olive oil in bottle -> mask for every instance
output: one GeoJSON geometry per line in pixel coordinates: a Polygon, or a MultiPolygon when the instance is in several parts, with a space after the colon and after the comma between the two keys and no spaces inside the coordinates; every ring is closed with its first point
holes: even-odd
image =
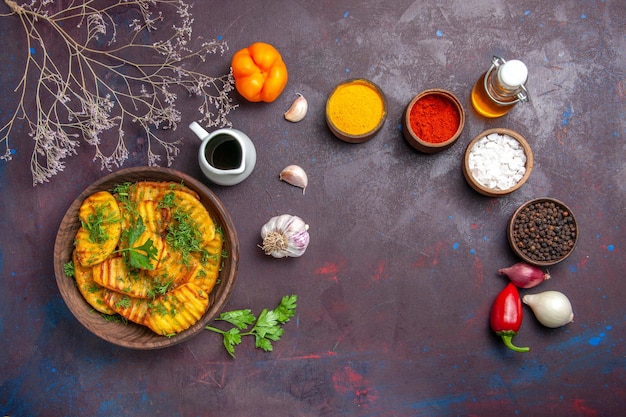
{"type": "Polygon", "coordinates": [[[528,93],[524,85],[528,76],[528,71],[526,65],[522,62],[518,60],[514,60],[506,61],[500,57],[494,56],[492,60],[492,66],[478,80],[472,89],[471,96],[472,105],[477,112],[483,116],[490,118],[494,118],[502,116],[509,112],[518,102],[524,102],[528,101],[528,93]]]}

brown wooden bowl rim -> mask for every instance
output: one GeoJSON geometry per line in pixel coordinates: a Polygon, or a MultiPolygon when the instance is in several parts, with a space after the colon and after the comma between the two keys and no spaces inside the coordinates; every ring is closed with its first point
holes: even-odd
{"type": "Polygon", "coordinates": [[[545,267],[554,265],[561,262],[570,256],[577,244],[579,236],[579,228],[577,220],[571,208],[563,202],[557,199],[549,197],[540,197],[528,201],[519,206],[513,213],[510,218],[507,225],[507,239],[511,248],[516,255],[524,261],[532,265],[545,267]],[[513,228],[514,220],[524,208],[532,204],[545,201],[549,201],[561,206],[568,211],[573,219],[576,230],[576,235],[574,241],[574,243],[569,251],[562,257],[556,260],[550,261],[536,261],[522,253],[515,244],[515,240],[513,236],[513,228]]]}
{"type": "Polygon", "coordinates": [[[239,243],[233,221],[222,203],[213,192],[202,183],[186,174],[172,169],[159,167],[134,167],[119,170],[103,177],[87,187],[72,203],[63,217],[56,237],[54,249],[54,269],[58,288],[66,304],[72,313],[81,324],[97,336],[113,344],[127,348],[148,350],[169,347],[185,341],[199,333],[224,307],[232,291],[236,280],[239,258],[239,243]],[[137,182],[142,180],[155,181],[172,181],[183,184],[198,193],[202,202],[217,225],[221,227],[224,233],[224,248],[229,254],[219,275],[219,282],[209,296],[210,304],[203,317],[188,329],[172,337],[159,336],[146,327],[131,323],[124,324],[119,322],[106,321],[86,302],[76,286],[75,281],[65,275],[63,265],[70,261],[73,248],[73,239],[79,227],[78,211],[84,199],[95,192],[102,190],[110,190],[114,185],[126,182],[137,182]]]}
{"type": "Polygon", "coordinates": [[[519,189],[528,179],[534,167],[534,158],[532,150],[529,144],[521,134],[512,130],[504,128],[492,128],[482,132],[472,139],[468,144],[465,151],[463,162],[463,172],[464,176],[471,187],[478,192],[486,196],[495,197],[503,196],[511,193],[519,189]],[[470,152],[475,143],[482,138],[493,133],[497,133],[507,135],[517,140],[524,150],[526,157],[526,171],[523,177],[512,187],[506,190],[494,190],[483,186],[476,181],[469,169],[469,158],[470,152]]]}
{"type": "Polygon", "coordinates": [[[365,142],[374,137],[385,123],[387,116],[387,105],[385,95],[380,87],[376,83],[364,78],[350,78],[336,85],[332,91],[328,96],[325,109],[325,116],[327,124],[332,133],[338,138],[346,142],[356,144],[365,142]],[[353,135],[345,132],[340,129],[330,120],[329,113],[329,106],[330,100],[335,93],[340,87],[357,82],[366,84],[373,88],[379,95],[383,104],[383,113],[379,122],[373,129],[360,135],[353,135]]]}
{"type": "Polygon", "coordinates": [[[465,111],[459,99],[450,91],[443,89],[434,88],[430,89],[427,89],[421,92],[412,99],[406,107],[404,117],[404,121],[403,126],[409,137],[405,136],[408,141],[410,139],[418,144],[409,142],[417,149],[422,150],[430,149],[430,152],[439,150],[439,148],[444,148],[440,150],[448,149],[452,144],[458,140],[464,128],[465,122],[465,111]],[[428,95],[437,95],[442,96],[454,104],[457,109],[459,116],[459,125],[454,135],[444,142],[434,143],[422,140],[413,130],[410,123],[410,112],[415,103],[428,95]]]}

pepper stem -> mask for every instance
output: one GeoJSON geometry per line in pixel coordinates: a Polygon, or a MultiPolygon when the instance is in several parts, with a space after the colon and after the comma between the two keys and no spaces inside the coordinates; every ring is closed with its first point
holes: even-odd
{"type": "Polygon", "coordinates": [[[530,351],[530,347],[518,347],[514,345],[513,346],[512,339],[513,335],[507,334],[502,334],[501,337],[505,345],[510,349],[516,352],[526,352],[530,351]]]}

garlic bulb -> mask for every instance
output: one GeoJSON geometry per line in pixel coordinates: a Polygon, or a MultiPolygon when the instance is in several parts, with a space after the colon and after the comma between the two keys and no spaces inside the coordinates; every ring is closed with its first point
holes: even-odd
{"type": "Polygon", "coordinates": [[[279,178],[284,181],[294,186],[302,188],[304,194],[306,188],[308,184],[308,178],[306,173],[300,166],[294,165],[289,165],[280,172],[279,178]]]}
{"type": "Polygon", "coordinates": [[[309,227],[300,217],[286,214],[271,218],[261,229],[261,235],[263,242],[261,247],[267,255],[270,255],[276,258],[291,257],[298,257],[305,253],[308,246],[310,238],[308,231],[309,227]]]}
{"type": "Polygon", "coordinates": [[[305,116],[308,110],[308,102],[301,93],[297,93],[297,98],[293,102],[291,106],[288,111],[284,113],[285,119],[291,122],[298,122],[302,120],[305,116]]]}
{"type": "Polygon", "coordinates": [[[558,291],[547,291],[535,294],[528,294],[523,297],[522,301],[530,307],[535,315],[538,321],[545,326],[551,328],[555,328],[563,326],[573,321],[574,316],[570,300],[562,293],[558,291]]]}

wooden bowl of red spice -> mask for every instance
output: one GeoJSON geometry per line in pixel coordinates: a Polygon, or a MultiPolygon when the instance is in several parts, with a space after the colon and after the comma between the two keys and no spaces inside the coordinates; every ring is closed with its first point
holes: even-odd
{"type": "Polygon", "coordinates": [[[465,112],[458,98],[450,92],[442,89],[428,89],[415,96],[407,106],[405,112],[403,120],[403,134],[405,139],[413,148],[424,153],[437,153],[449,148],[457,141],[464,127],[465,119],[465,112]]]}
{"type": "Polygon", "coordinates": [[[326,119],[328,127],[337,138],[350,143],[362,143],[374,137],[384,124],[387,114],[386,101],[382,90],[374,83],[365,79],[349,79],[336,86],[329,96],[326,105],[326,119]]]}

